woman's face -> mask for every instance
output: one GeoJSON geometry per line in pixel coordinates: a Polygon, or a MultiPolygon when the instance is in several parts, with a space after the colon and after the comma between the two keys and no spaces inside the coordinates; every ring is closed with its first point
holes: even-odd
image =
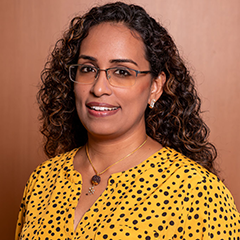
{"type": "MultiPolygon", "coordinates": [[[[76,103],[76,108],[80,119],[82,123],[87,130],[89,134],[99,137],[110,138],[114,138],[122,136],[125,134],[131,134],[137,131],[145,131],[145,124],[144,113],[148,103],[150,102],[151,94],[151,74],[139,74],[134,85],[127,88],[122,88],[111,86],[104,71],[100,71],[99,76],[93,84],[81,84],[75,83],[74,88],[76,103]]],[[[122,66],[141,71],[146,71],[150,69],[149,63],[145,58],[144,45],[140,37],[135,33],[134,35],[128,28],[121,24],[113,23],[104,23],[91,28],[87,37],[82,42],[80,49],[78,64],[85,64],[94,66],[103,69],[122,66]]]]}

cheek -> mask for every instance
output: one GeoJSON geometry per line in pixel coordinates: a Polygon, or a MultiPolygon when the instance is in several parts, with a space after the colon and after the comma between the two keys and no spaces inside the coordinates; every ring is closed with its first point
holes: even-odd
{"type": "Polygon", "coordinates": [[[137,95],[141,98],[138,99],[140,99],[144,102],[147,102],[150,95],[151,87],[151,82],[149,81],[145,81],[144,83],[139,86],[136,90],[137,95]]]}
{"type": "Polygon", "coordinates": [[[75,100],[75,104],[79,119],[81,120],[86,114],[84,111],[85,108],[84,108],[87,96],[86,95],[86,90],[78,87],[76,87],[75,89],[74,87],[75,100]]]}
{"type": "Polygon", "coordinates": [[[86,89],[83,88],[83,86],[74,86],[74,91],[76,103],[76,105],[82,104],[82,102],[86,101],[83,99],[86,99],[86,91],[87,93],[86,89]]]}
{"type": "Polygon", "coordinates": [[[150,88],[151,85],[150,82],[146,81],[146,82],[140,84],[135,88],[128,92],[125,96],[126,101],[129,106],[134,105],[134,107],[136,110],[137,111],[141,111],[139,110],[144,109],[144,112],[147,105],[150,94],[151,89],[150,88]],[[126,97],[127,96],[129,97],[126,97]]]}
{"type": "Polygon", "coordinates": [[[140,90],[141,92],[145,92],[145,91],[149,94],[150,93],[151,85],[151,80],[147,81],[143,81],[145,82],[142,84],[141,83],[140,90]]]}

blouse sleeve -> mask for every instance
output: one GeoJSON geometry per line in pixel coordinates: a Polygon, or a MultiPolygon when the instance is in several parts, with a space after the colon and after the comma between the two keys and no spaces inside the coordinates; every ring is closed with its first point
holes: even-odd
{"type": "Polygon", "coordinates": [[[204,180],[198,183],[196,187],[193,201],[188,215],[186,224],[184,230],[183,235],[184,235],[183,239],[229,239],[240,239],[240,215],[234,203],[232,195],[220,180],[216,181],[208,180],[204,179],[204,180]]]}
{"type": "Polygon", "coordinates": [[[15,234],[15,240],[19,240],[22,229],[25,222],[25,216],[28,203],[30,195],[31,195],[31,190],[36,182],[37,176],[40,172],[41,164],[31,175],[29,179],[26,184],[24,191],[22,200],[20,206],[20,208],[18,216],[17,224],[15,234]]]}

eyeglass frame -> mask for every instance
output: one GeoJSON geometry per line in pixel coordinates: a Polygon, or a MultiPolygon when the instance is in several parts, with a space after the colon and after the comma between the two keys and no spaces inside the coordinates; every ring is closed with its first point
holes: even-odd
{"type": "Polygon", "coordinates": [[[139,73],[140,74],[144,74],[153,73],[150,70],[146,71],[141,71],[126,67],[122,67],[133,71],[136,73],[135,81],[133,85],[129,86],[118,86],[112,85],[111,81],[110,83],[110,77],[112,77],[108,75],[108,71],[111,70],[115,69],[119,69],[119,67],[108,68],[106,69],[101,69],[97,67],[86,64],[72,64],[70,65],[69,66],[69,77],[72,82],[80,84],[91,84],[95,82],[99,76],[100,72],[100,71],[104,71],[106,75],[106,77],[110,85],[116,87],[123,88],[127,88],[132,86],[136,83],[136,79],[139,73]],[[97,70],[95,77],[93,81],[94,82],[88,83],[83,83],[76,81],[72,80],[71,73],[70,75],[71,68],[75,67],[76,66],[88,66],[93,68],[97,70]]]}

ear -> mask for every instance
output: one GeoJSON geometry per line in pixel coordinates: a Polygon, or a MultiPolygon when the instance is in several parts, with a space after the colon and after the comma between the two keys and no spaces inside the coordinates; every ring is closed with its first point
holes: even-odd
{"type": "Polygon", "coordinates": [[[155,100],[155,102],[158,100],[163,92],[163,87],[166,81],[166,76],[164,72],[161,72],[158,76],[158,77],[152,80],[151,90],[150,95],[148,100],[148,104],[150,104],[152,100],[155,100]]]}

